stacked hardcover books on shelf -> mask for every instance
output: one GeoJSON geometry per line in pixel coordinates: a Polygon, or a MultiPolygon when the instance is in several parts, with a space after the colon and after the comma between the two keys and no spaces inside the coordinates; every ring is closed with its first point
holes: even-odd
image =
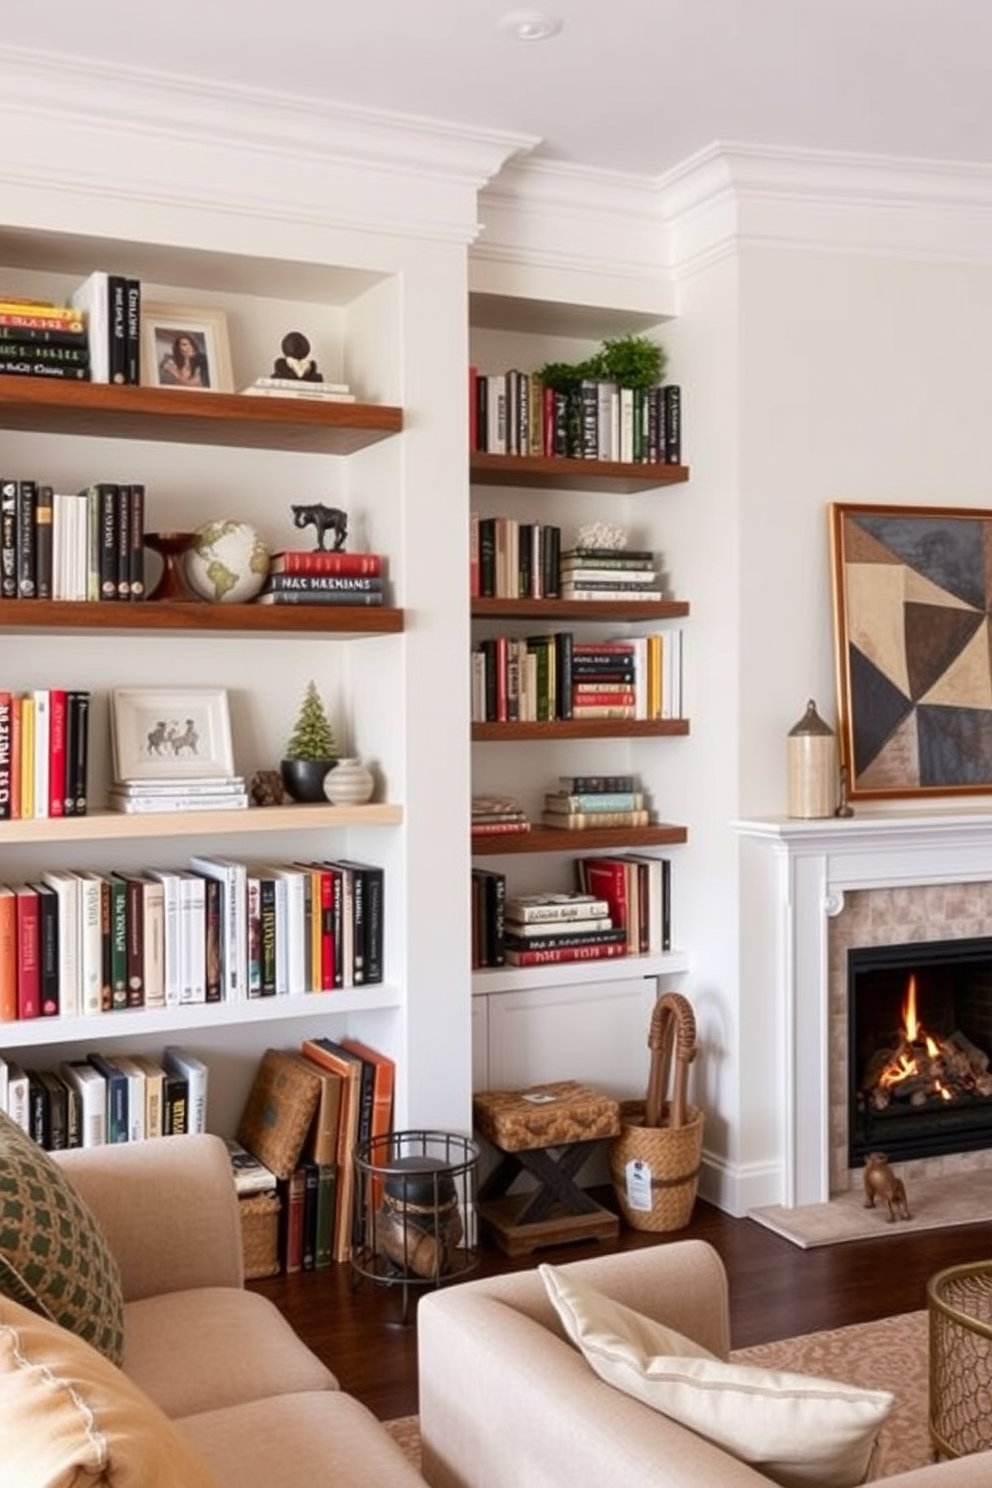
{"type": "Polygon", "coordinates": [[[666,597],[661,581],[656,555],[650,550],[632,550],[588,547],[568,549],[562,552],[560,562],[560,595],[562,599],[617,602],[627,600],[661,600],[666,597]]]}
{"type": "Polygon", "coordinates": [[[26,299],[5,295],[0,289],[0,374],[6,375],[69,380],[90,380],[91,374],[89,346],[85,320],[80,311],[56,305],[52,302],[26,299]]]}
{"type": "Polygon", "coordinates": [[[385,604],[385,560],[381,554],[326,551],[287,550],[273,554],[266,582],[256,602],[261,604],[340,605],[379,606],[385,604]]]}
{"type": "Polygon", "coordinates": [[[613,828],[641,827],[650,824],[651,814],[647,798],[635,775],[616,776],[620,784],[614,789],[572,777],[561,778],[559,791],[545,793],[542,825],[560,830],[579,831],[613,828]]]}
{"type": "Polygon", "coordinates": [[[89,748],[89,691],[64,689],[37,689],[22,693],[0,690],[0,821],[85,815],[87,810],[87,771],[89,748]]]}
{"type": "Polygon", "coordinates": [[[111,809],[130,814],[151,814],[181,811],[187,812],[248,809],[249,801],[245,780],[241,775],[222,778],[161,778],[154,781],[115,780],[108,789],[108,803],[111,809]]]}
{"type": "Polygon", "coordinates": [[[347,384],[305,380],[297,378],[260,377],[240,391],[249,396],[292,398],[316,401],[353,403],[357,399],[347,384]]]}
{"type": "Polygon", "coordinates": [[[505,959],[507,964],[521,967],[622,957],[628,954],[627,933],[623,926],[612,922],[609,902],[592,894],[541,893],[508,897],[505,906],[505,959]]]}
{"type": "Polygon", "coordinates": [[[472,796],[471,825],[472,832],[481,834],[526,832],[531,830],[531,822],[516,796],[486,794],[472,796]]]}

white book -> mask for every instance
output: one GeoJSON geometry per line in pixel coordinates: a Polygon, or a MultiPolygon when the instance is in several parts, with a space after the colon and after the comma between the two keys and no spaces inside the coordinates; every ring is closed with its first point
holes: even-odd
{"type": "Polygon", "coordinates": [[[183,1076],[188,1081],[187,1133],[193,1135],[207,1131],[208,1066],[187,1050],[178,1046],[167,1046],[163,1052],[163,1060],[166,1070],[183,1076]]]}
{"type": "Polygon", "coordinates": [[[166,1007],[164,962],[165,956],[165,913],[163,884],[153,876],[145,875],[143,885],[143,957],[144,1007],[166,1007]]]}
{"type": "Polygon", "coordinates": [[[64,1017],[77,1017],[82,1011],[82,982],[80,958],[80,888],[77,876],[66,870],[46,870],[41,875],[41,881],[54,889],[59,899],[59,1014],[64,1017]]]}
{"type": "Polygon", "coordinates": [[[161,1064],[150,1056],[138,1053],[132,1056],[132,1062],[141,1070],[144,1077],[145,1101],[145,1133],[146,1139],[162,1137],[164,1128],[164,1085],[165,1073],[161,1064]]]}
{"type": "Polygon", "coordinates": [[[308,992],[306,957],[306,892],[308,875],[304,870],[287,865],[277,864],[272,866],[274,873],[285,885],[285,931],[287,992],[290,996],[308,992]]]}
{"type": "Polygon", "coordinates": [[[84,315],[88,341],[91,381],[95,383],[110,383],[110,323],[109,274],[103,271],[93,271],[69,296],[69,305],[84,315]]]}
{"type": "Polygon", "coordinates": [[[125,1055],[113,1055],[112,1060],[113,1064],[128,1077],[128,1141],[144,1141],[146,1134],[146,1079],[145,1072],[135,1059],[125,1055]]]}
{"type": "Polygon", "coordinates": [[[634,654],[635,673],[634,677],[635,719],[647,719],[649,715],[648,704],[649,678],[648,647],[648,636],[642,635],[633,638],[632,643],[634,654]]]}
{"type": "Polygon", "coordinates": [[[29,1135],[31,1130],[29,1080],[28,1074],[20,1064],[14,1061],[8,1061],[8,1077],[7,1114],[11,1120],[29,1135]]]}
{"type": "Polygon", "coordinates": [[[88,1061],[82,1060],[63,1061],[58,1071],[76,1093],[79,1101],[81,1146],[86,1147],[102,1145],[106,1142],[106,1083],[103,1076],[88,1061]]]}
{"type": "Polygon", "coordinates": [[[182,980],[181,891],[179,874],[175,871],[149,868],[144,870],[146,876],[159,882],[163,890],[163,986],[164,1002],[166,1006],[179,1006],[182,980]]]}
{"type": "Polygon", "coordinates": [[[34,705],[34,722],[33,735],[34,747],[33,770],[34,780],[33,803],[33,818],[48,818],[49,811],[50,692],[46,689],[34,689],[31,694],[34,705]]]}
{"type": "Polygon", "coordinates": [[[96,1015],[103,1012],[101,883],[99,875],[77,870],[73,873],[80,887],[78,896],[80,1011],[83,1015],[96,1015]]]}
{"type": "Polygon", "coordinates": [[[127,814],[165,814],[180,811],[212,811],[243,810],[249,807],[249,797],[246,792],[238,794],[196,795],[177,792],[170,796],[140,797],[130,797],[112,790],[108,795],[108,804],[111,809],[127,814]]]}
{"type": "Polygon", "coordinates": [[[7,1112],[8,1100],[8,1087],[9,1079],[7,1062],[0,1055],[0,1111],[7,1112]]]}
{"type": "Polygon", "coordinates": [[[178,874],[180,885],[181,925],[181,973],[180,1004],[185,1005],[204,1003],[206,999],[206,897],[203,877],[196,872],[180,870],[178,874]]]}
{"type": "Polygon", "coordinates": [[[195,856],[190,859],[190,868],[196,873],[219,880],[223,889],[222,920],[222,951],[225,1001],[238,1001],[247,998],[247,874],[244,864],[232,859],[195,856]]]}

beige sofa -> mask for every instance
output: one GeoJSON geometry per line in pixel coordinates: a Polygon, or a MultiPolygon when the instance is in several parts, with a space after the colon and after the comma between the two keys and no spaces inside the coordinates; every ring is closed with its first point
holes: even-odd
{"type": "MultiPolygon", "coordinates": [[[[418,1307],[422,1473],[432,1488],[646,1488],[697,1488],[703,1484],[731,1488],[768,1488],[769,1478],[696,1434],[599,1379],[578,1349],[568,1342],[536,1268],[425,1294],[418,1307]]],[[[717,1253],[703,1241],[677,1241],[560,1267],[562,1273],[675,1330],[725,1359],[730,1345],[727,1276],[717,1253]]],[[[894,1488],[985,1488],[992,1480],[992,1452],[888,1477],[894,1488]]]]}
{"type": "MultiPolygon", "coordinates": [[[[124,1295],[124,1374],[164,1411],[218,1484],[238,1488],[422,1488],[422,1481],[369,1410],[340,1390],[333,1375],[293,1332],[272,1302],[243,1288],[239,1219],[226,1149],[218,1137],[191,1136],[61,1153],[58,1162],[102,1225],[120,1269],[124,1295]]],[[[7,1452],[6,1424],[0,1406],[0,1456],[7,1452]]],[[[106,1481],[131,1483],[122,1470],[118,1477],[108,1472],[106,1481]]]]}

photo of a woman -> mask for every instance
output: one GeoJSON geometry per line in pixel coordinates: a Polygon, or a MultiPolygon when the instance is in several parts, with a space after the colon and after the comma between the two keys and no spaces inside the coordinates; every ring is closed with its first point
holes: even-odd
{"type": "Polygon", "coordinates": [[[191,331],[177,331],[169,341],[169,332],[159,329],[156,338],[163,348],[158,363],[158,379],[161,386],[177,386],[203,389],[210,387],[209,364],[202,335],[191,331]]]}

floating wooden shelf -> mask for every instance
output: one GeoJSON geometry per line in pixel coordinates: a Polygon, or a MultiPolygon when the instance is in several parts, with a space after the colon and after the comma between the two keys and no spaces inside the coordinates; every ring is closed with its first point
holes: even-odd
{"type": "Polygon", "coordinates": [[[93,631],[138,632],[158,631],[253,632],[276,634],[322,633],[352,637],[402,632],[404,625],[403,610],[384,606],[272,605],[161,601],[125,602],[76,602],[21,599],[0,601],[0,630],[46,633],[93,631]]]}
{"type": "Polygon", "coordinates": [[[653,601],[632,599],[625,601],[589,601],[561,599],[519,599],[486,597],[472,599],[471,616],[478,619],[536,619],[580,621],[601,624],[622,621],[653,620],[662,621],[687,617],[690,611],[689,602],[672,600],[653,601]]]}
{"type": "Polygon", "coordinates": [[[684,719],[645,720],[600,718],[587,720],[559,720],[548,722],[476,722],[471,725],[472,742],[516,742],[528,740],[546,740],[657,737],[688,735],[689,721],[684,719]]]}
{"type": "Polygon", "coordinates": [[[400,408],[358,403],[326,403],[304,398],[275,398],[175,389],[66,382],[26,376],[0,376],[0,428],[91,436],[179,442],[312,453],[349,454],[401,431],[403,418],[400,408]]]}
{"type": "Polygon", "coordinates": [[[534,825],[529,832],[472,833],[471,850],[473,856],[485,856],[564,852],[586,853],[606,849],[634,850],[642,847],[685,844],[688,835],[686,827],[672,824],[660,823],[652,826],[605,829],[567,830],[534,825]]]}
{"type": "Polygon", "coordinates": [[[471,479],[478,484],[526,487],[539,486],[544,488],[629,494],[687,481],[689,477],[689,468],[682,465],[654,464],[650,465],[556,457],[503,455],[475,452],[470,454],[471,479]]]}
{"type": "Polygon", "coordinates": [[[348,807],[298,804],[230,810],[196,811],[131,814],[99,809],[82,816],[22,819],[0,822],[0,848],[31,843],[50,843],[229,835],[310,830],[328,831],[358,826],[396,826],[403,821],[402,806],[382,803],[348,807]]]}

